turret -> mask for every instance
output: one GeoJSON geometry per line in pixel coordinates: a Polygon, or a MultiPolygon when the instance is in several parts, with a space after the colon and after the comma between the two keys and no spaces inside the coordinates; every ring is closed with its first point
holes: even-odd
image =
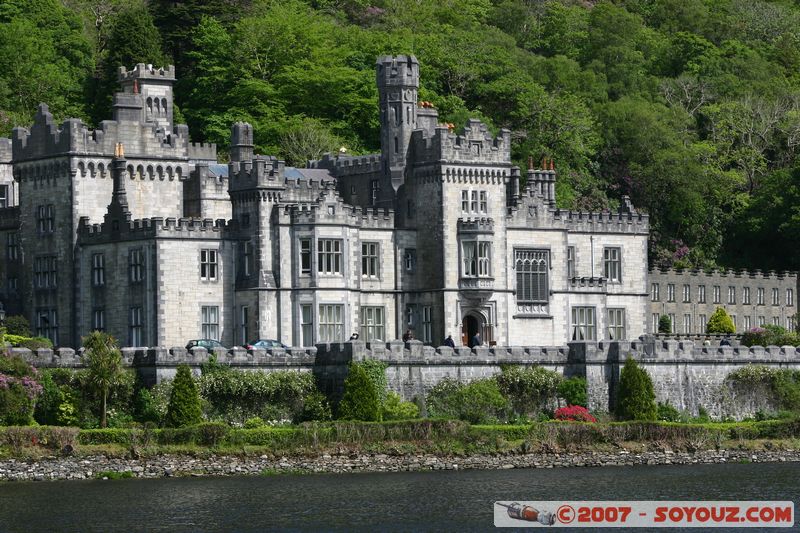
{"type": "Polygon", "coordinates": [[[253,126],[248,123],[240,122],[236,122],[232,127],[231,136],[230,161],[248,161],[254,158],[253,126]]]}
{"type": "Polygon", "coordinates": [[[376,65],[376,76],[380,103],[381,149],[384,168],[384,172],[391,181],[395,192],[404,181],[407,156],[412,131],[417,128],[417,96],[419,85],[419,64],[415,56],[379,56],[376,65]]]}
{"type": "Polygon", "coordinates": [[[552,206],[556,205],[555,190],[556,174],[553,160],[545,158],[542,162],[542,169],[533,169],[533,160],[529,157],[526,188],[534,194],[542,196],[544,200],[552,206]]]}
{"type": "Polygon", "coordinates": [[[154,122],[158,128],[172,133],[173,125],[173,84],[175,80],[175,67],[171,65],[164,68],[158,68],[140,63],[133,70],[129,71],[124,67],[120,67],[118,71],[118,78],[122,91],[116,94],[114,100],[114,119],[120,121],[129,121],[154,122]]]}

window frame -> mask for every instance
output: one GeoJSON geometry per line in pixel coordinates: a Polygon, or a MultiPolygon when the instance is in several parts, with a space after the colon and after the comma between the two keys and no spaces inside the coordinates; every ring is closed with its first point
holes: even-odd
{"type": "Polygon", "coordinates": [[[219,341],[220,339],[220,306],[216,305],[201,305],[201,338],[219,341]]]}
{"type": "Polygon", "coordinates": [[[571,327],[571,339],[574,341],[597,341],[597,335],[596,306],[572,306],[570,315],[571,319],[570,325],[571,327]]]}
{"type": "Polygon", "coordinates": [[[131,347],[141,347],[143,343],[143,331],[142,308],[141,306],[131,306],[129,309],[129,341],[131,347]]]}
{"type": "Polygon", "coordinates": [[[216,248],[202,248],[200,251],[200,280],[207,282],[215,282],[219,280],[219,250],[216,248]]]}
{"type": "Polygon", "coordinates": [[[318,238],[316,247],[317,253],[317,274],[324,276],[342,276],[344,273],[343,264],[344,266],[343,255],[343,240],[338,238],[318,238]]]}
{"type": "Polygon", "coordinates": [[[92,274],[92,287],[101,287],[105,285],[105,270],[104,253],[92,253],[92,266],[91,270],[92,274]]]}
{"type": "Polygon", "coordinates": [[[623,279],[622,272],[622,258],[621,247],[617,246],[611,247],[604,247],[603,252],[604,270],[603,268],[604,275],[608,283],[613,283],[615,284],[622,283],[623,279]]]}
{"type": "Polygon", "coordinates": [[[362,241],[361,246],[361,265],[362,269],[361,274],[362,278],[371,279],[380,279],[380,243],[377,241],[362,241]]]}
{"type": "Polygon", "coordinates": [[[142,283],[144,279],[144,253],[142,248],[130,248],[128,254],[129,280],[130,284],[142,283]]]}
{"type": "Polygon", "coordinates": [[[539,248],[514,248],[515,289],[515,300],[518,305],[549,304],[550,292],[549,274],[550,268],[550,250],[539,248]],[[530,265],[531,269],[522,269],[526,264],[530,265]],[[527,283],[529,287],[526,287],[526,275],[528,278],[527,283]]]}
{"type": "Polygon", "coordinates": [[[625,308],[606,308],[606,334],[609,341],[616,341],[625,340],[626,336],[626,312],[625,308]]]}
{"type": "Polygon", "coordinates": [[[386,308],[382,306],[365,305],[360,308],[360,340],[367,342],[371,342],[377,340],[386,341],[386,308]]]}
{"type": "Polygon", "coordinates": [[[318,306],[318,337],[320,343],[329,343],[342,342],[344,339],[344,333],[345,313],[344,304],[338,303],[320,303],[318,306]]]}
{"type": "Polygon", "coordinates": [[[656,282],[651,282],[651,292],[650,296],[651,298],[651,302],[659,302],[660,300],[660,283],[656,282]]]}

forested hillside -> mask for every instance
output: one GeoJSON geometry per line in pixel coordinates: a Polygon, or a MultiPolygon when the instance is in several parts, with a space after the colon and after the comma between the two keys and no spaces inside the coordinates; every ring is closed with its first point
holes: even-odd
{"type": "Polygon", "coordinates": [[[296,164],[343,145],[353,154],[379,149],[374,62],[379,54],[414,53],[421,63],[421,99],[434,102],[444,121],[461,124],[469,115],[481,118],[493,128],[512,129],[514,159],[524,168],[528,158],[554,157],[559,175],[558,189],[560,206],[578,209],[613,209],[625,193],[652,216],[651,264],[663,266],[800,269],[800,166],[795,162],[800,138],[800,9],[793,1],[723,0],[559,1],[505,0],[4,0],[0,5],[0,132],[7,136],[15,125],[28,125],[39,101],[47,102],[58,119],[76,115],[94,126],[109,116],[117,65],[175,63],[178,73],[177,102],[195,140],[217,142],[224,153],[232,121],[245,120],[254,124],[258,149],[296,164]]]}

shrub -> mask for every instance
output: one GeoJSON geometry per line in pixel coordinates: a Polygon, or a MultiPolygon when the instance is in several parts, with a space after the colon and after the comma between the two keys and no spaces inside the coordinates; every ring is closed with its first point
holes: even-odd
{"type": "Polygon", "coordinates": [[[122,358],[115,338],[105,333],[98,331],[94,331],[82,339],[83,345],[86,350],[83,356],[83,361],[87,368],[88,385],[100,396],[100,427],[107,427],[107,413],[109,393],[112,387],[118,383],[123,372],[122,367],[122,358]]]}
{"type": "Polygon", "coordinates": [[[664,334],[668,334],[672,332],[672,325],[670,317],[667,315],[660,315],[658,323],[658,333],[664,334]]]}
{"type": "Polygon", "coordinates": [[[302,410],[297,418],[297,422],[322,421],[328,421],[333,418],[330,405],[326,396],[316,389],[304,397],[302,410]]]}
{"type": "Polygon", "coordinates": [[[735,333],[735,326],[731,318],[727,313],[724,308],[718,307],[711,316],[708,321],[706,328],[706,333],[714,333],[731,334],[735,333]]]}
{"type": "Polygon", "coordinates": [[[563,420],[595,423],[597,420],[586,408],[578,405],[572,405],[560,408],[555,411],[554,416],[555,420],[563,420]]]}
{"type": "Polygon", "coordinates": [[[259,417],[254,417],[249,419],[244,423],[243,427],[246,429],[253,429],[263,427],[265,426],[264,420],[259,417]]]}
{"type": "Polygon", "coordinates": [[[778,325],[769,324],[761,328],[754,328],[746,332],[742,336],[741,343],[746,346],[796,346],[800,345],[800,335],[795,332],[788,331],[784,328],[778,325]]]}
{"type": "Polygon", "coordinates": [[[761,365],[747,365],[728,374],[726,380],[743,391],[756,392],[762,387],[769,389],[773,395],[778,408],[794,411],[800,411],[800,371],[789,369],[776,369],[761,365]]]}
{"type": "Polygon", "coordinates": [[[48,338],[40,337],[32,337],[30,338],[26,337],[6,336],[6,341],[11,343],[14,347],[26,348],[33,351],[41,348],[48,349],[53,349],[53,343],[48,338]]]}
{"type": "Polygon", "coordinates": [[[9,335],[24,337],[30,337],[31,335],[28,319],[21,315],[13,315],[7,317],[4,324],[6,332],[9,335]]]}
{"type": "Polygon", "coordinates": [[[683,418],[679,410],[671,405],[667,402],[658,402],[657,407],[657,420],[661,421],[674,422],[680,422],[683,418]]]}
{"type": "Polygon", "coordinates": [[[651,377],[629,356],[621,372],[617,401],[617,415],[622,419],[650,421],[657,418],[657,410],[653,385],[651,377]]]}
{"type": "Polygon", "coordinates": [[[576,376],[561,381],[558,386],[558,393],[559,397],[563,398],[567,405],[574,405],[586,407],[588,403],[587,386],[587,382],[585,378],[576,376]]]}
{"type": "Polygon", "coordinates": [[[427,403],[429,414],[435,417],[457,418],[473,424],[479,424],[492,423],[506,420],[508,415],[509,403],[499,390],[497,383],[494,379],[477,380],[466,384],[462,384],[450,378],[446,378],[433,387],[427,397],[427,403]]]}
{"type": "Polygon", "coordinates": [[[405,420],[418,418],[419,414],[419,408],[414,402],[404,402],[398,394],[393,392],[389,392],[383,406],[383,420],[405,420]]]}
{"type": "Polygon", "coordinates": [[[174,427],[182,427],[197,424],[202,420],[202,414],[200,398],[197,388],[188,365],[179,365],[177,369],[177,373],[173,383],[165,422],[167,426],[174,427]]]}
{"type": "Polygon", "coordinates": [[[531,368],[522,368],[518,366],[504,367],[502,373],[494,377],[500,392],[509,400],[515,412],[520,415],[535,415],[548,407],[549,404],[555,403],[559,385],[562,380],[561,376],[555,372],[536,365],[531,368]]]}
{"type": "Polygon", "coordinates": [[[344,394],[338,408],[338,418],[347,420],[380,421],[381,411],[380,399],[373,382],[363,365],[355,363],[349,363],[349,373],[344,383],[344,394]]]}
{"type": "Polygon", "coordinates": [[[35,380],[36,370],[19,357],[8,357],[0,354],[0,422],[4,425],[29,425],[33,423],[33,414],[37,398],[42,392],[42,386],[35,380]]]}
{"type": "Polygon", "coordinates": [[[386,401],[388,386],[385,371],[388,365],[385,363],[376,359],[366,359],[357,363],[360,366],[364,369],[371,381],[378,397],[381,405],[386,401]]]}

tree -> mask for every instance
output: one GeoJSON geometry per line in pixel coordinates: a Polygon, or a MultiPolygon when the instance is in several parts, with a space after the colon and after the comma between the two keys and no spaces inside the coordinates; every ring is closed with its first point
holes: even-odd
{"type": "Polygon", "coordinates": [[[320,159],[324,153],[336,153],[342,145],[342,141],[334,135],[322,124],[316,120],[306,118],[288,127],[280,137],[281,152],[288,164],[305,168],[307,161],[320,159]]]}
{"type": "Polygon", "coordinates": [[[344,394],[338,408],[339,418],[347,420],[378,421],[381,416],[381,404],[375,387],[364,368],[352,361],[349,366],[349,373],[344,383],[344,394]]]}
{"type": "Polygon", "coordinates": [[[658,323],[658,333],[667,334],[672,333],[672,325],[670,317],[667,315],[660,315],[658,323]]]}
{"type": "Polygon", "coordinates": [[[618,390],[616,411],[618,418],[629,420],[657,420],[657,407],[653,384],[649,374],[637,364],[633,357],[628,358],[622,370],[618,390]]]}
{"type": "Polygon", "coordinates": [[[8,317],[7,317],[5,322],[6,334],[11,335],[16,335],[26,337],[30,337],[31,333],[28,320],[22,315],[13,315],[8,317]]]}
{"type": "Polygon", "coordinates": [[[732,320],[723,307],[718,307],[709,319],[706,328],[706,333],[714,333],[731,334],[735,333],[735,326],[732,320]]]}
{"type": "Polygon", "coordinates": [[[107,426],[107,404],[110,389],[121,380],[122,371],[122,357],[116,339],[106,333],[98,331],[94,331],[82,339],[84,350],[83,361],[87,368],[88,374],[88,383],[101,396],[101,417],[100,424],[103,428],[107,426]]]}
{"type": "Polygon", "coordinates": [[[202,421],[202,413],[200,397],[197,386],[192,376],[189,366],[184,364],[178,366],[172,389],[170,396],[165,422],[168,427],[182,427],[197,424],[202,421]]]}

